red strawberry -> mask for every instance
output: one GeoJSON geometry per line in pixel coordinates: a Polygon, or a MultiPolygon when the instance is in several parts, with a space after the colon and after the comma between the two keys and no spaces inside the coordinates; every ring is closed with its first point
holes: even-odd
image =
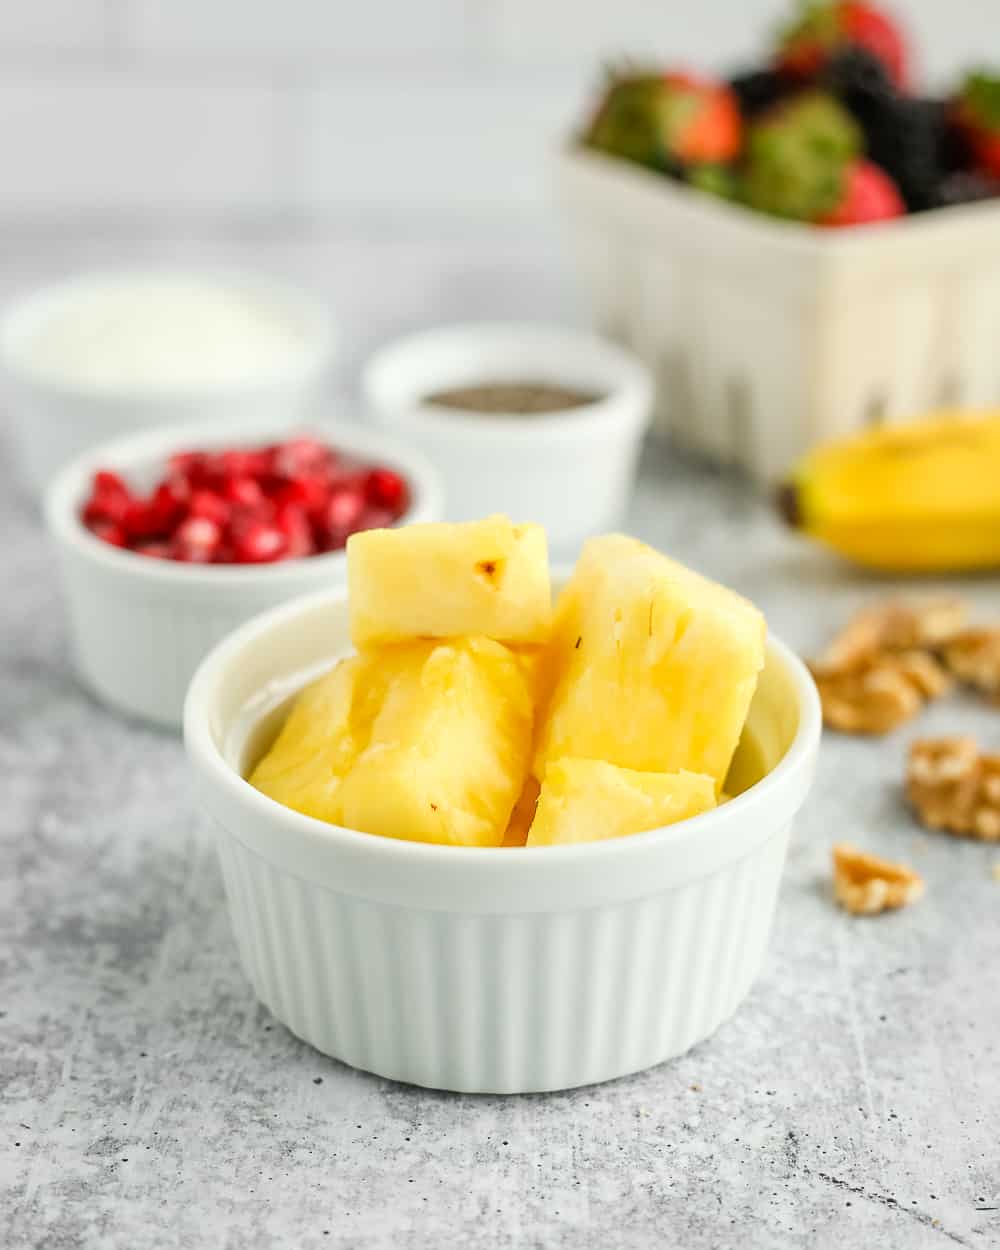
{"type": "Polygon", "coordinates": [[[977,168],[993,177],[1000,177],[1000,77],[980,72],[969,74],[963,84],[954,107],[954,116],[977,168]]]}
{"type": "Polygon", "coordinates": [[[796,77],[810,78],[820,71],[830,56],[848,44],[865,49],[881,61],[898,89],[906,91],[909,74],[909,58],[905,39],[898,25],[881,9],[863,0],[814,0],[806,4],[798,20],[788,29],[780,43],[776,58],[779,68],[796,77]]]}
{"type": "Polygon", "coordinates": [[[662,144],[665,155],[685,165],[723,163],[734,159],[740,149],[742,127],[740,110],[736,96],[728,86],[713,79],[682,72],[672,72],[665,75],[663,80],[667,89],[659,105],[662,144]]]}
{"type": "Polygon", "coordinates": [[[903,215],[906,209],[896,185],[880,167],[867,160],[855,160],[848,165],[843,176],[843,188],[841,198],[836,207],[819,219],[818,224],[835,227],[856,225],[891,219],[903,215]]]}

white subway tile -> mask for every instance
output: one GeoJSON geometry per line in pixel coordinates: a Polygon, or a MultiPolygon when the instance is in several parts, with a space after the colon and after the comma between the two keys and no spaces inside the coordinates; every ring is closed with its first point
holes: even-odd
{"type": "Polygon", "coordinates": [[[463,50],[469,37],[469,0],[317,0],[130,0],[128,41],[144,54],[177,53],[274,59],[327,57],[348,59],[360,55],[388,61],[463,50]]]}
{"type": "Polygon", "coordinates": [[[0,53],[27,51],[45,53],[72,50],[96,50],[104,46],[106,9],[105,0],[5,0],[0,6],[0,53]]]}
{"type": "Polygon", "coordinates": [[[550,151],[563,137],[580,104],[578,83],[555,75],[542,82],[397,82],[392,93],[379,83],[364,82],[331,84],[307,91],[302,161],[304,203],[333,209],[372,206],[400,220],[411,210],[439,209],[448,216],[474,208],[501,216],[509,210],[534,209],[550,200],[550,151]]]}
{"type": "Polygon", "coordinates": [[[277,108],[274,90],[261,86],[150,82],[143,76],[76,72],[49,77],[0,78],[0,149],[4,154],[4,175],[0,183],[0,215],[64,216],[69,212],[138,212],[168,216],[171,209],[261,208],[276,201],[277,108]]]}

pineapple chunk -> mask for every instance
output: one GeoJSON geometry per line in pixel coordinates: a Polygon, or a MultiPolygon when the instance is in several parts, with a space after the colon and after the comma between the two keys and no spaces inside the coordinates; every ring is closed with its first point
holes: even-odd
{"type": "Polygon", "coordinates": [[[533,712],[528,679],[519,660],[503,645],[482,637],[410,644],[379,655],[384,664],[396,649],[408,656],[389,680],[386,696],[373,724],[369,744],[352,766],[340,787],[341,820],[349,827],[386,836],[466,846],[499,846],[528,770],[533,712]]]}
{"type": "Polygon", "coordinates": [[[588,542],[558,605],[549,652],[543,664],[546,705],[540,716],[533,771],[544,779],[547,765],[564,757],[599,759],[626,768],[666,774],[683,770],[710,775],[720,791],[738,741],[764,660],[765,623],[758,609],[732,591],[707,580],[634,539],[615,534],[588,542]]]}
{"type": "Polygon", "coordinates": [[[347,545],[349,595],[352,638],[357,648],[421,637],[434,638],[480,636],[511,644],[534,644],[547,642],[552,617],[551,594],[545,533],[538,524],[515,525],[507,517],[495,516],[483,520],[459,524],[437,523],[361,532],[351,536],[347,545]]]}
{"type": "Polygon", "coordinates": [[[615,838],[669,825],[716,807],[714,778],[684,771],[669,774],[634,771],[595,760],[564,758],[548,766],[527,840],[527,846],[553,846],[615,838]]]}
{"type": "Polygon", "coordinates": [[[301,693],[275,743],[253,771],[249,781],[272,798],[308,815],[373,834],[461,845],[499,845],[524,782],[530,757],[532,710],[530,677],[521,659],[500,644],[480,637],[442,643],[426,640],[365,653],[344,661],[301,693]]]}
{"type": "Polygon", "coordinates": [[[357,656],[340,661],[331,671],[301,690],[275,741],[248,778],[256,788],[282,804],[307,815],[334,823],[340,820],[339,787],[344,776],[361,750],[367,745],[384,690],[383,671],[367,657],[357,656]]]}
{"type": "Polygon", "coordinates": [[[526,843],[528,832],[534,818],[540,791],[540,786],[536,779],[529,775],[526,780],[522,792],[513,809],[502,843],[503,847],[523,847],[526,843]]]}

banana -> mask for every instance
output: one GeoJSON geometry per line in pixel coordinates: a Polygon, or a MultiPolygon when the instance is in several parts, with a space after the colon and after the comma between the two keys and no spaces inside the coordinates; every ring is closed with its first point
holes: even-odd
{"type": "Polygon", "coordinates": [[[1000,568],[1000,411],[936,413],[916,422],[884,427],[818,447],[806,456],[779,490],[778,502],[785,519],[797,529],[860,564],[885,571],[922,572],[1000,568]]]}

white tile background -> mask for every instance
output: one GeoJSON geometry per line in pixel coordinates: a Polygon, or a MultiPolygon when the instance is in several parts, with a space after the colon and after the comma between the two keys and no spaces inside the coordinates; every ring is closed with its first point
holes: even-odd
{"type": "MultiPolygon", "coordinates": [[[[601,59],[616,54],[648,55],[717,67],[751,55],[786,5],[762,0],[2,0],[0,18],[0,225],[35,228],[138,224],[143,228],[220,224],[237,227],[336,228],[354,226],[409,235],[426,230],[519,227],[547,215],[546,152],[583,109],[601,59]]],[[[993,48],[1000,61],[1000,7],[992,0],[914,0],[896,7],[908,15],[928,76],[939,79],[993,48]]]]}

